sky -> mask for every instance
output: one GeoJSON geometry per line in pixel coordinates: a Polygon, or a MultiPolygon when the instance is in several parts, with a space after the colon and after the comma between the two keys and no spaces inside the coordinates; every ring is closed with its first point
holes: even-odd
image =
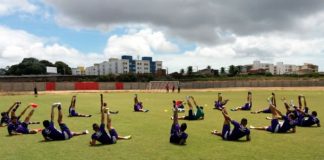
{"type": "Polygon", "coordinates": [[[163,60],[163,66],[171,72],[192,66],[199,69],[205,68],[209,65],[213,68],[218,69],[222,66],[251,64],[255,60],[270,63],[283,62],[289,64],[301,65],[305,62],[319,65],[319,70],[324,72],[324,0],[318,0],[203,0],[90,0],[0,0],[0,68],[19,63],[25,57],[34,57],[41,60],[45,59],[54,62],[60,60],[68,63],[71,67],[88,66],[114,58],[119,58],[123,55],[131,55],[135,57],[152,56],[154,60],[163,60]]]}

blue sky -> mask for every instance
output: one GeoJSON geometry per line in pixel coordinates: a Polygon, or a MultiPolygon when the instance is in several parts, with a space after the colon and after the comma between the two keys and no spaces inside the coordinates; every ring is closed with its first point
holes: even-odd
{"type": "Polygon", "coordinates": [[[244,3],[231,0],[225,3],[220,0],[209,1],[154,0],[149,2],[142,0],[125,0],[121,1],[109,0],[95,0],[91,1],[83,0],[0,0],[0,57],[1,67],[18,63],[25,57],[33,57],[53,61],[62,60],[68,63],[71,67],[82,66],[89,66],[112,57],[119,57],[125,54],[136,56],[152,56],[156,60],[162,60],[165,66],[171,71],[177,71],[190,65],[196,66],[200,69],[210,65],[214,68],[219,68],[223,66],[249,64],[254,60],[260,60],[266,62],[275,63],[281,61],[285,63],[301,65],[305,62],[318,64],[323,71],[324,49],[324,9],[324,2],[313,0],[306,3],[302,1],[284,0],[285,2],[261,0],[255,6],[255,0],[248,0],[244,3]],[[294,2],[293,6],[287,5],[294,2]]]}

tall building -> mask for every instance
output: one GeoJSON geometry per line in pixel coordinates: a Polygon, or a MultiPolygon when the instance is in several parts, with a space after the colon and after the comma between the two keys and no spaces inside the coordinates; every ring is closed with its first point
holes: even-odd
{"type": "Polygon", "coordinates": [[[142,59],[140,60],[134,60],[132,56],[127,55],[123,55],[122,58],[122,60],[128,60],[129,62],[129,71],[133,73],[156,73],[158,69],[159,70],[162,69],[162,61],[154,61],[153,62],[152,57],[142,57],[142,59]]]}
{"type": "Polygon", "coordinates": [[[144,57],[140,60],[134,60],[132,56],[127,55],[123,55],[120,59],[115,58],[111,58],[107,61],[101,62],[103,63],[96,64],[93,66],[87,67],[85,70],[85,74],[88,75],[102,75],[115,74],[136,73],[157,73],[158,70],[162,70],[162,61],[154,61],[153,62],[152,57],[144,57]]]}

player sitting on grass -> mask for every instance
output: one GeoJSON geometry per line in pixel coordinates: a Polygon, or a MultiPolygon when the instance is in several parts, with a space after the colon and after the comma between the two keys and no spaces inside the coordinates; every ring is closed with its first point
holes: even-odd
{"type": "Polygon", "coordinates": [[[73,96],[71,102],[69,109],[69,117],[91,117],[91,115],[87,115],[78,113],[75,111],[76,105],[75,107],[76,100],[76,96],[73,96]]]}
{"type": "Polygon", "coordinates": [[[37,105],[35,104],[29,104],[24,110],[19,117],[16,117],[14,114],[11,118],[11,121],[8,126],[8,131],[9,135],[13,135],[30,134],[35,134],[40,130],[38,129],[29,130],[28,127],[29,123],[30,125],[30,120],[34,112],[34,111],[37,107],[37,105]],[[32,107],[32,109],[29,113],[27,117],[25,119],[23,123],[19,122],[19,118],[31,107],[32,107]]]}
{"type": "MultiPolygon", "coordinates": [[[[270,100],[272,105],[275,107],[278,106],[276,104],[276,100],[275,93],[272,93],[270,97],[269,96],[267,100],[269,101],[270,100]]],[[[251,112],[252,114],[265,113],[271,113],[271,111],[270,107],[257,111],[253,111],[251,112]]]]}
{"type": "Polygon", "coordinates": [[[177,100],[178,101],[173,100],[173,109],[177,108],[178,110],[178,112],[185,112],[183,101],[177,100]]]}
{"type": "Polygon", "coordinates": [[[96,133],[92,134],[90,144],[92,146],[96,145],[96,141],[98,141],[102,144],[115,144],[117,141],[117,139],[121,139],[126,140],[131,139],[131,138],[130,134],[129,136],[122,137],[124,136],[119,136],[116,131],[112,126],[109,109],[104,107],[101,104],[101,122],[100,126],[96,123],[95,123],[92,125],[93,129],[95,132],[96,133]],[[106,126],[108,130],[108,133],[106,132],[105,127],[105,116],[106,118],[107,125],[106,126]]]}
{"type": "MultiPolygon", "coordinates": [[[[198,106],[193,96],[187,96],[187,103],[189,107],[189,112],[188,116],[178,117],[179,120],[203,120],[204,118],[204,113],[203,108],[202,106],[198,106]],[[193,110],[193,107],[190,101],[190,99],[191,99],[196,107],[196,111],[194,114],[193,110]]],[[[172,120],[175,117],[171,117],[172,120]]]]}
{"type": "Polygon", "coordinates": [[[270,101],[270,107],[272,114],[273,117],[271,121],[271,126],[259,127],[250,126],[251,129],[261,130],[268,131],[274,133],[285,133],[289,132],[294,133],[296,132],[296,118],[295,114],[291,113],[290,112],[287,116],[283,115],[270,101]],[[283,123],[279,122],[278,118],[282,118],[283,119],[283,123]]]}
{"type": "Polygon", "coordinates": [[[180,127],[178,121],[178,110],[177,106],[175,106],[174,111],[173,119],[173,123],[171,127],[170,143],[184,145],[186,142],[186,138],[187,140],[188,135],[185,131],[187,127],[187,125],[186,123],[182,123],[180,127]]]}
{"type": "Polygon", "coordinates": [[[55,103],[52,105],[51,112],[51,119],[50,121],[46,120],[43,121],[43,126],[45,127],[42,132],[43,138],[44,136],[45,141],[66,140],[67,140],[73,137],[74,136],[84,135],[88,133],[87,129],[83,132],[71,132],[69,128],[63,122],[63,118],[62,107],[61,103],[55,103]],[[57,108],[58,110],[58,117],[57,121],[60,127],[61,131],[57,130],[54,126],[54,109],[57,108]]]}
{"type": "Polygon", "coordinates": [[[138,98],[137,94],[135,94],[134,101],[134,111],[137,112],[147,112],[150,110],[143,109],[143,105],[141,101],[140,103],[138,100],[138,98]]]}
{"type": "Polygon", "coordinates": [[[2,127],[7,126],[10,122],[10,118],[9,114],[13,108],[15,108],[18,104],[19,106],[20,102],[15,102],[6,112],[2,112],[1,115],[0,127],[2,127]]]}
{"type": "Polygon", "coordinates": [[[236,121],[231,119],[228,114],[225,108],[222,110],[223,118],[224,116],[224,121],[223,128],[221,133],[216,130],[212,131],[211,133],[218,136],[222,137],[225,140],[238,140],[243,137],[246,136],[246,140],[249,141],[250,141],[250,130],[246,127],[247,125],[247,120],[246,118],[242,118],[241,120],[241,124],[236,121]],[[230,124],[232,124],[234,125],[234,129],[232,131],[230,128],[230,124]]]}
{"type": "MultiPolygon", "coordinates": [[[[103,94],[100,94],[100,96],[101,106],[102,106],[109,109],[108,106],[107,108],[107,104],[108,103],[104,102],[103,98],[103,94]]],[[[117,114],[120,112],[118,111],[111,111],[109,110],[109,113],[113,114],[117,114]]],[[[101,113],[101,110],[100,111],[101,113]]]]}
{"type": "Polygon", "coordinates": [[[229,100],[227,99],[223,101],[222,102],[222,97],[221,93],[218,93],[218,99],[219,100],[215,101],[214,109],[222,110],[229,100]]]}
{"type": "Polygon", "coordinates": [[[231,111],[244,110],[251,110],[252,106],[252,92],[249,91],[248,94],[247,99],[247,103],[244,104],[246,105],[232,109],[231,110],[231,111]]]}

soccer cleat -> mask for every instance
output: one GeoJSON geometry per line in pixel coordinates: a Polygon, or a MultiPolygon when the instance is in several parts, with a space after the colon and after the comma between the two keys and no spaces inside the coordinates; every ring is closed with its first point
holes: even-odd
{"type": "Polygon", "coordinates": [[[144,112],[148,112],[150,110],[144,110],[144,112]]]}
{"type": "Polygon", "coordinates": [[[248,127],[251,129],[255,129],[255,127],[251,125],[248,127]]]}
{"type": "Polygon", "coordinates": [[[88,134],[89,132],[90,131],[86,130],[82,133],[84,134],[88,134]]]}
{"type": "Polygon", "coordinates": [[[132,136],[130,135],[126,136],[125,135],[124,139],[128,140],[132,138],[132,136]]]}

